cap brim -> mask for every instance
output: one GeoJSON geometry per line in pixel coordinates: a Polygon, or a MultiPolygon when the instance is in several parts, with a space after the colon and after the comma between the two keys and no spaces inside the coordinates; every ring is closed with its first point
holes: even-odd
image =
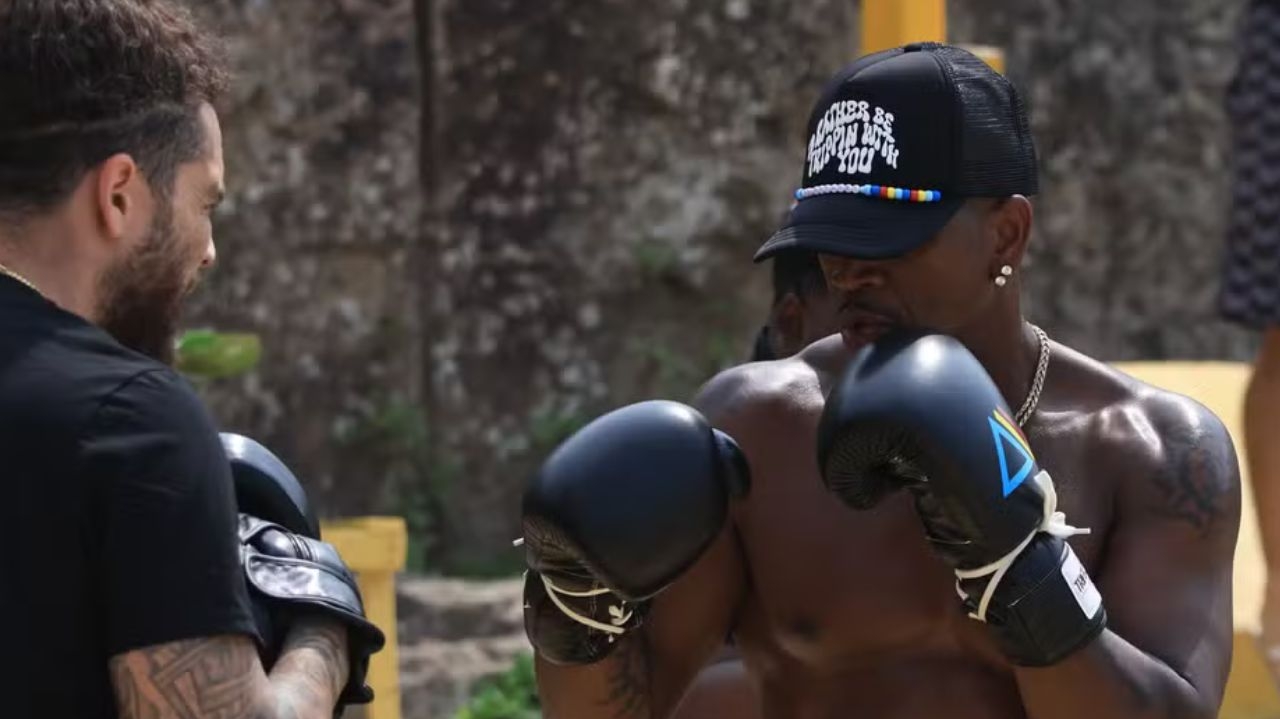
{"type": "Polygon", "coordinates": [[[758,262],[790,249],[800,249],[861,259],[888,259],[902,256],[927,243],[946,225],[964,203],[964,198],[950,198],[935,202],[921,203],[848,195],[825,195],[801,200],[792,211],[786,225],[772,236],[755,254],[753,261],[758,262]]]}

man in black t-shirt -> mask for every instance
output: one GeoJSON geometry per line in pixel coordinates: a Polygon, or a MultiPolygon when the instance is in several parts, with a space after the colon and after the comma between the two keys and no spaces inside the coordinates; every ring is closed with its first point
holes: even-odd
{"type": "Polygon", "coordinates": [[[185,12],[162,0],[0,0],[0,487],[0,614],[8,624],[0,650],[0,714],[6,717],[57,719],[172,717],[330,717],[350,672],[345,624],[314,614],[295,620],[269,677],[261,665],[255,639],[259,634],[241,565],[235,501],[228,463],[213,422],[188,384],[168,367],[180,302],[214,258],[210,216],[223,193],[221,135],[213,104],[225,81],[219,58],[185,12]]]}

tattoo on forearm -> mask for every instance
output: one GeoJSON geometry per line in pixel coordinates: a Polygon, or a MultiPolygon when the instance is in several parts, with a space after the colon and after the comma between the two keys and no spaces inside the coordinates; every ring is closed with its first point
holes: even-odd
{"type": "Polygon", "coordinates": [[[296,629],[289,637],[281,656],[271,673],[272,683],[277,685],[277,703],[281,717],[293,716],[288,711],[302,708],[331,707],[345,684],[349,670],[349,659],[345,651],[345,644],[340,635],[341,627],[325,624],[296,629]]]}
{"type": "Polygon", "coordinates": [[[1161,494],[1162,503],[1157,509],[1162,515],[1188,523],[1204,535],[1225,512],[1230,490],[1229,480],[1231,472],[1222,443],[1227,441],[1217,433],[1194,426],[1166,438],[1165,447],[1167,455],[1164,467],[1154,475],[1154,481],[1161,494]]]}
{"type": "Polygon", "coordinates": [[[236,718],[253,716],[253,703],[257,694],[253,689],[253,682],[261,680],[261,674],[253,671],[256,654],[247,640],[227,639],[202,639],[170,643],[146,650],[132,652],[112,660],[110,666],[121,716],[130,719],[177,719],[236,718]]]}
{"type": "Polygon", "coordinates": [[[247,637],[204,638],[171,643],[129,653],[112,659],[110,669],[121,719],[294,719],[330,716],[348,674],[348,659],[340,627],[325,624],[303,626],[291,633],[268,681],[259,664],[257,649],[247,637]]]}
{"type": "Polygon", "coordinates": [[[636,634],[626,638],[613,654],[615,660],[609,675],[609,693],[605,704],[615,710],[615,716],[621,719],[632,719],[636,717],[648,718],[651,712],[650,701],[650,664],[648,650],[643,635],[636,634]]]}

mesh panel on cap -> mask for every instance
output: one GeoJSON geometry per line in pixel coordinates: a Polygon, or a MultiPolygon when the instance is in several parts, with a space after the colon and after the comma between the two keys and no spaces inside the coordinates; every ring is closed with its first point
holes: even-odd
{"type": "Polygon", "coordinates": [[[956,166],[960,168],[957,193],[965,196],[1000,197],[1016,194],[1033,195],[1039,191],[1036,155],[1022,98],[1010,81],[995,72],[981,59],[959,48],[944,47],[937,50],[943,69],[956,89],[959,105],[961,135],[956,166]]]}

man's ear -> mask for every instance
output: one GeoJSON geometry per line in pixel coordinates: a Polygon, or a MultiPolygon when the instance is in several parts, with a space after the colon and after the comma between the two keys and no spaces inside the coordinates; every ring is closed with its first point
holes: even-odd
{"type": "Polygon", "coordinates": [[[786,357],[793,354],[804,346],[805,333],[803,304],[794,292],[787,292],[775,303],[771,312],[771,337],[774,346],[774,350],[778,357],[786,357]]]}
{"type": "Polygon", "coordinates": [[[994,258],[996,265],[991,270],[993,278],[997,273],[1002,265],[1008,265],[1016,269],[1021,266],[1030,240],[1033,217],[1033,210],[1030,202],[1025,196],[1016,195],[1003,200],[992,212],[988,221],[988,229],[994,241],[994,258]]]}
{"type": "Polygon", "coordinates": [[[108,158],[98,167],[94,197],[96,201],[96,213],[106,237],[117,242],[126,236],[128,228],[138,221],[138,214],[142,211],[139,192],[146,186],[139,169],[130,155],[119,153],[108,158]]]}

